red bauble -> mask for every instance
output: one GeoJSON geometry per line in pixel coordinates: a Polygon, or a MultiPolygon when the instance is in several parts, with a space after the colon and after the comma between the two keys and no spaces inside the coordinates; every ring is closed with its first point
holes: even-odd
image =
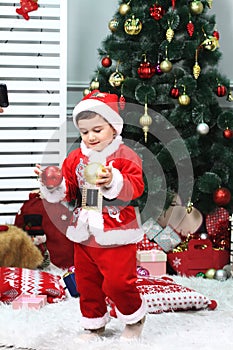
{"type": "Polygon", "coordinates": [[[156,20],[160,20],[163,16],[165,13],[165,11],[162,6],[161,6],[154,4],[155,5],[151,6],[149,10],[150,12],[151,17],[155,19],[156,20]]]}
{"type": "Polygon", "coordinates": [[[148,62],[144,62],[140,64],[140,66],[137,71],[139,76],[140,76],[140,78],[144,79],[148,79],[152,77],[155,73],[155,67],[152,66],[150,62],[146,61],[148,62]]]}
{"type": "Polygon", "coordinates": [[[228,204],[230,202],[231,198],[231,194],[229,190],[227,188],[221,187],[214,191],[213,195],[213,199],[215,203],[219,206],[223,206],[228,204]]]}
{"type": "Polygon", "coordinates": [[[233,131],[230,129],[228,128],[224,130],[223,133],[224,138],[229,139],[231,139],[233,136],[233,131]]]}
{"type": "Polygon", "coordinates": [[[175,86],[173,86],[170,91],[170,96],[175,99],[179,97],[180,93],[179,95],[179,89],[175,86]]]}
{"type": "Polygon", "coordinates": [[[56,187],[60,185],[62,181],[62,172],[60,168],[56,166],[47,166],[42,172],[41,176],[42,182],[45,186],[50,187],[56,187]]]}
{"type": "Polygon", "coordinates": [[[216,91],[216,93],[218,97],[222,97],[226,95],[227,93],[227,89],[224,85],[218,84],[216,91]]]}
{"type": "Polygon", "coordinates": [[[213,35],[218,41],[220,37],[220,36],[218,31],[215,30],[213,33],[213,35]]]}
{"type": "Polygon", "coordinates": [[[125,98],[122,94],[119,99],[119,105],[121,110],[124,110],[126,103],[126,102],[125,98]]]}
{"type": "Polygon", "coordinates": [[[111,66],[112,65],[112,61],[110,57],[108,56],[107,56],[103,58],[101,62],[102,64],[102,66],[106,68],[111,66]]]}

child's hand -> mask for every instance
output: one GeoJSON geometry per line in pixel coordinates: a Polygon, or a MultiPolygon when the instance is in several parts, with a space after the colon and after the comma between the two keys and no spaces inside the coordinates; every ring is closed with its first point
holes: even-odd
{"type": "Polygon", "coordinates": [[[42,170],[41,169],[41,165],[40,164],[36,164],[36,169],[35,167],[34,172],[38,177],[40,180],[41,178],[42,170]]]}
{"type": "Polygon", "coordinates": [[[111,183],[113,178],[112,169],[112,167],[110,166],[106,166],[99,172],[98,173],[98,177],[96,182],[96,186],[104,186],[108,187],[111,183]]]}

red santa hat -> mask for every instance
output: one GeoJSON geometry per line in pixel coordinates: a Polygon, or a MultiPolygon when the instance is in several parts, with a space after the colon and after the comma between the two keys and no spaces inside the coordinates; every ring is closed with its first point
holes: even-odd
{"type": "Polygon", "coordinates": [[[118,107],[118,97],[116,94],[104,93],[98,90],[94,90],[84,97],[75,107],[73,111],[73,121],[76,128],[78,128],[76,118],[80,112],[87,111],[92,111],[97,113],[109,122],[113,126],[119,136],[121,134],[123,126],[123,119],[120,117],[118,107]]]}

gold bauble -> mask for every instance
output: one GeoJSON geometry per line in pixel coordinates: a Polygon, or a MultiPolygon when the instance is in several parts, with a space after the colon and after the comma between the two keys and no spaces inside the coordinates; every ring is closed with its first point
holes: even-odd
{"type": "Polygon", "coordinates": [[[195,79],[198,79],[199,75],[200,75],[201,69],[198,63],[199,62],[195,62],[195,65],[193,67],[193,74],[195,79]]]}
{"type": "Polygon", "coordinates": [[[219,43],[217,38],[213,36],[211,36],[207,38],[201,43],[201,46],[210,51],[215,51],[218,46],[219,48],[219,43]]]}
{"type": "Polygon", "coordinates": [[[207,0],[207,1],[209,8],[213,8],[212,7],[213,0],[207,0]]]}
{"type": "Polygon", "coordinates": [[[161,72],[165,72],[166,73],[171,71],[172,67],[172,63],[166,58],[165,60],[160,63],[160,69],[163,71],[161,72]]]}
{"type": "Polygon", "coordinates": [[[178,100],[180,105],[189,105],[190,103],[190,97],[185,93],[183,93],[183,94],[179,96],[178,100]]]}
{"type": "Polygon", "coordinates": [[[95,185],[99,175],[99,173],[105,170],[104,166],[100,163],[95,162],[88,164],[84,169],[84,177],[86,181],[90,184],[95,185]]]}
{"type": "Polygon", "coordinates": [[[86,88],[85,90],[84,88],[83,95],[84,96],[88,95],[91,91],[90,89],[86,88]]]}
{"type": "Polygon", "coordinates": [[[123,15],[127,14],[130,10],[131,9],[129,5],[129,1],[126,5],[125,3],[120,5],[119,9],[119,13],[122,15],[123,15]]]}
{"type": "Polygon", "coordinates": [[[132,17],[125,21],[124,25],[124,29],[127,34],[131,35],[135,35],[139,34],[142,28],[142,23],[137,17],[136,19],[134,15],[132,15],[132,17]]]}
{"type": "Polygon", "coordinates": [[[99,82],[97,79],[97,78],[91,82],[90,86],[91,90],[98,90],[99,88],[100,83],[99,82]]]}
{"type": "Polygon", "coordinates": [[[114,87],[118,87],[121,86],[121,85],[124,80],[124,78],[123,74],[117,71],[114,72],[110,75],[109,80],[110,85],[114,87]]]}
{"type": "Polygon", "coordinates": [[[202,13],[204,8],[202,2],[198,0],[193,0],[195,1],[192,1],[190,5],[190,9],[193,14],[200,14],[202,13]]]}
{"type": "Polygon", "coordinates": [[[116,19],[112,19],[109,23],[108,25],[109,29],[113,32],[117,31],[119,23],[116,19]]]}
{"type": "Polygon", "coordinates": [[[169,27],[166,32],[166,38],[168,42],[171,42],[174,36],[174,30],[170,27],[169,27]]]}
{"type": "Polygon", "coordinates": [[[214,274],[215,276],[216,269],[212,268],[208,269],[205,273],[205,277],[209,279],[214,279],[214,274]]]}

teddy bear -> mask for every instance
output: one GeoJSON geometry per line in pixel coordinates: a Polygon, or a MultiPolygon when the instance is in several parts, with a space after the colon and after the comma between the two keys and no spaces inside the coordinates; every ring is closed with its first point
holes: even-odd
{"type": "Polygon", "coordinates": [[[0,267],[16,267],[32,269],[36,269],[42,264],[44,259],[42,255],[40,250],[36,247],[32,240],[25,231],[18,227],[13,225],[0,225],[0,267]]]}

